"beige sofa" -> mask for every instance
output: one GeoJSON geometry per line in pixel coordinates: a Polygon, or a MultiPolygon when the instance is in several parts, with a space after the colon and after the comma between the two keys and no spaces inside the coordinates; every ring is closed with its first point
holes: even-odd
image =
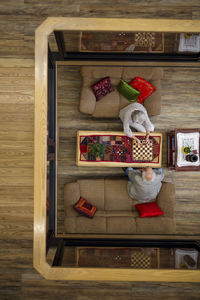
{"type": "Polygon", "coordinates": [[[147,110],[149,116],[159,115],[161,110],[161,95],[160,80],[163,76],[163,71],[161,68],[141,67],[113,67],[85,66],[81,68],[82,82],[82,86],[80,100],[80,112],[91,115],[98,118],[119,118],[119,111],[124,107],[130,104],[128,100],[121,95],[119,93],[116,88],[113,92],[107,95],[97,102],[94,94],[91,88],[91,85],[97,82],[101,79],[107,76],[110,76],[112,85],[116,87],[121,79],[130,82],[134,77],[138,76],[143,78],[155,86],[156,90],[151,96],[146,99],[143,104],[147,110]]]}
{"type": "Polygon", "coordinates": [[[174,185],[170,183],[163,183],[161,190],[156,200],[157,203],[164,213],[164,216],[145,218],[140,218],[135,206],[137,202],[132,200],[127,193],[127,178],[121,179],[82,179],[75,182],[65,184],[64,191],[65,219],[64,218],[65,233],[76,233],[111,234],[170,234],[175,232],[175,224],[173,218],[173,210],[175,194],[174,185]],[[77,213],[73,208],[73,204],[77,202],[80,197],[81,196],[95,205],[98,209],[93,219],[90,219],[77,213]]]}

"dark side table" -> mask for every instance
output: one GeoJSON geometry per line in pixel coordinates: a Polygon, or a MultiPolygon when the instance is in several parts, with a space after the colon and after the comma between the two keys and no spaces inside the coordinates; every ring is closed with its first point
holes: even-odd
{"type": "Polygon", "coordinates": [[[168,165],[169,169],[177,171],[200,171],[200,129],[194,128],[196,129],[177,129],[173,131],[168,132],[168,165]],[[195,153],[195,154],[198,158],[199,159],[195,162],[191,162],[186,160],[186,156],[188,155],[184,153],[183,148],[187,146],[191,148],[192,152],[190,153],[195,153]]]}

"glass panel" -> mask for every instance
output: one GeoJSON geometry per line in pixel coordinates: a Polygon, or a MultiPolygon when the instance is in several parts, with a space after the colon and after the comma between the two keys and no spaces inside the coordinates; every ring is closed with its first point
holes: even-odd
{"type": "Polygon", "coordinates": [[[102,52],[106,53],[110,52],[121,53],[128,53],[139,54],[143,53],[166,54],[194,54],[200,52],[200,35],[197,33],[193,34],[187,33],[174,33],[152,32],[109,32],[97,31],[99,32],[91,31],[80,32],[76,31],[64,31],[64,40],[66,51],[71,52],[102,52]]]}
{"type": "Polygon", "coordinates": [[[64,38],[64,42],[66,51],[69,52],[79,52],[80,50],[80,39],[81,33],[78,31],[65,31],[63,32],[64,38]]]}
{"type": "Polygon", "coordinates": [[[200,268],[199,251],[193,248],[170,248],[148,247],[65,247],[64,252],[62,263],[62,267],[84,267],[107,268],[122,268],[145,269],[189,269],[193,270],[200,268]]]}

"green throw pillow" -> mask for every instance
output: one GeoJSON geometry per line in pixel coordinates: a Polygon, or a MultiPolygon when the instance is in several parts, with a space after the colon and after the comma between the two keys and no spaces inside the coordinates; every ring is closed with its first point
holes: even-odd
{"type": "Polygon", "coordinates": [[[135,102],[136,101],[138,96],[139,96],[140,92],[135,89],[126,82],[124,80],[120,80],[120,82],[117,87],[118,92],[121,94],[131,102],[135,102]]]}

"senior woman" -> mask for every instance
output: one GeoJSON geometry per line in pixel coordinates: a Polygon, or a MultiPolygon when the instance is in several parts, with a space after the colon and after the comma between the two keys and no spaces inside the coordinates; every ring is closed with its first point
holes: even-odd
{"type": "Polygon", "coordinates": [[[134,136],[132,131],[130,127],[134,128],[137,131],[146,133],[146,143],[149,143],[149,138],[150,132],[154,132],[154,126],[151,122],[149,118],[146,110],[144,106],[139,103],[133,103],[120,110],[119,116],[121,120],[123,123],[124,132],[127,136],[136,140],[138,144],[141,144],[140,140],[136,137],[134,136]]]}

